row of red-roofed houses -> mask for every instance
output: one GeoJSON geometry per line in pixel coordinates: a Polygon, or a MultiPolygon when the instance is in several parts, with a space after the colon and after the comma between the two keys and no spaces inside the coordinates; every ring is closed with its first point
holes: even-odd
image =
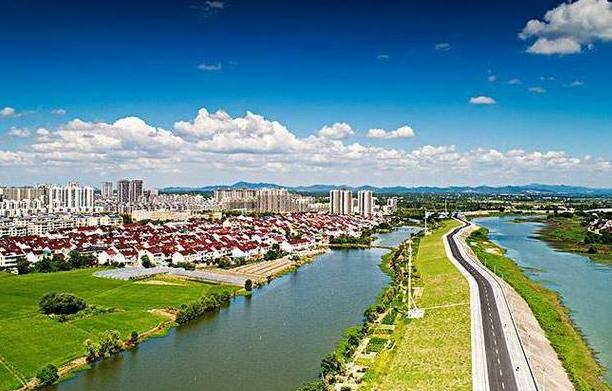
{"type": "Polygon", "coordinates": [[[294,214],[281,217],[253,218],[241,216],[225,220],[222,224],[207,222],[193,222],[159,225],[127,225],[120,227],[85,227],[37,236],[0,238],[0,267],[13,267],[19,257],[24,257],[31,263],[37,262],[46,256],[57,255],[64,258],[73,250],[96,257],[100,264],[112,264],[139,265],[142,258],[146,256],[155,264],[164,265],[185,262],[213,264],[224,257],[231,260],[262,258],[274,244],[287,253],[308,251],[324,243],[328,237],[345,234],[358,235],[362,229],[373,223],[343,216],[307,214],[294,214]]]}

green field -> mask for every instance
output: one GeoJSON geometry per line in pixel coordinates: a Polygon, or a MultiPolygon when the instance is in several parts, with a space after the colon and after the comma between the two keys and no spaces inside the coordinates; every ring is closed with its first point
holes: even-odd
{"type": "Polygon", "coordinates": [[[556,293],[537,284],[524,275],[520,268],[510,259],[505,256],[504,250],[487,240],[487,230],[481,229],[470,236],[468,242],[480,260],[502,277],[525,299],[558,355],[572,382],[577,390],[611,390],[601,379],[602,369],[593,356],[592,352],[577,330],[573,326],[572,322],[567,310],[562,306],[559,297],[556,293]],[[497,249],[498,254],[493,254],[490,249],[497,249]]]}
{"type": "Polygon", "coordinates": [[[579,253],[599,262],[612,263],[612,245],[600,244],[585,244],[584,242],[587,231],[587,227],[583,224],[584,218],[576,216],[572,217],[556,217],[545,220],[543,220],[545,224],[542,229],[538,232],[538,238],[547,242],[555,248],[562,251],[579,253]],[[590,254],[589,250],[591,246],[597,250],[597,254],[590,254]]]}
{"type": "Polygon", "coordinates": [[[363,389],[394,390],[467,390],[471,389],[471,350],[469,296],[469,287],[467,282],[446,256],[442,240],[442,236],[459,223],[453,221],[446,221],[430,235],[421,239],[416,260],[416,267],[420,275],[424,291],[419,303],[423,308],[457,304],[463,304],[458,306],[427,309],[424,319],[397,322],[394,337],[398,342],[392,351],[380,353],[371,365],[372,373],[367,376],[363,389]]]}
{"type": "MultiPolygon", "coordinates": [[[[84,354],[82,343],[89,338],[94,338],[106,330],[118,330],[126,340],[131,331],[135,330],[141,333],[157,326],[168,318],[147,312],[147,310],[169,308],[193,301],[211,290],[227,289],[233,292],[236,288],[186,281],[171,282],[173,285],[154,285],[141,282],[121,281],[95,277],[91,274],[97,269],[82,269],[70,271],[45,274],[39,273],[17,276],[6,273],[0,273],[0,360],[17,371],[26,379],[34,377],[39,369],[50,363],[60,366],[84,354]],[[63,323],[58,322],[39,312],[38,302],[42,295],[50,291],[68,292],[84,298],[87,303],[115,309],[115,312],[78,319],[63,323]]],[[[19,380],[0,363],[0,389],[10,389],[20,385],[19,380]]]]}

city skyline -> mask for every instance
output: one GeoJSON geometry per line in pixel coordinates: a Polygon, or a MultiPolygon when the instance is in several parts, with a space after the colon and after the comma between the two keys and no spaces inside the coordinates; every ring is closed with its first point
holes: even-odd
{"type": "Polygon", "coordinates": [[[612,4],[605,0],[581,0],[568,3],[545,1],[504,4],[433,2],[426,4],[352,2],[264,3],[256,5],[242,1],[203,2],[182,1],[169,4],[110,1],[103,5],[64,1],[62,8],[34,2],[7,2],[0,17],[0,30],[10,37],[0,69],[0,133],[0,183],[10,185],[71,181],[78,171],[78,181],[98,186],[102,181],[131,177],[143,178],[150,186],[194,186],[244,181],[280,183],[286,185],[328,183],[383,186],[497,185],[539,183],[610,187],[612,120],[609,115],[611,82],[604,65],[612,59],[612,4]],[[122,15],[109,32],[105,23],[115,15],[122,15]],[[100,20],[88,18],[95,11],[100,20]]]}

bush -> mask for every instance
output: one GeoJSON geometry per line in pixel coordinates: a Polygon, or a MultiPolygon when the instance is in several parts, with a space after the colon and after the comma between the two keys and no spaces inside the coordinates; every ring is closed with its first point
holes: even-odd
{"type": "Polygon", "coordinates": [[[228,303],[231,295],[227,292],[214,292],[200,298],[198,301],[181,305],[177,313],[176,321],[178,324],[182,324],[199,317],[208,312],[215,310],[228,303]]]}
{"type": "Polygon", "coordinates": [[[41,311],[46,314],[52,314],[67,315],[76,313],[86,307],[86,302],[81,298],[68,293],[63,293],[49,292],[42,297],[39,303],[41,311]]]}
{"type": "Polygon", "coordinates": [[[315,381],[309,382],[303,385],[302,386],[298,391],[326,391],[326,390],[323,384],[322,380],[317,380],[315,381]]]}
{"type": "Polygon", "coordinates": [[[38,372],[37,377],[38,381],[41,386],[46,386],[51,385],[58,381],[59,379],[58,369],[53,365],[49,364],[38,372]]]}

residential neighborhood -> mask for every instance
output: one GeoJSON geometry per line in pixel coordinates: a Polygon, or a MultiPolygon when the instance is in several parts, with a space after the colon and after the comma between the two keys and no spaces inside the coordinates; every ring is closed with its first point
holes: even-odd
{"type": "Polygon", "coordinates": [[[46,257],[65,257],[72,251],[93,256],[99,264],[121,266],[140,266],[144,256],[155,265],[165,266],[169,264],[190,263],[212,266],[217,265],[221,259],[232,264],[263,258],[273,247],[287,254],[310,250],[327,243],[329,238],[343,235],[359,236],[363,230],[372,228],[383,221],[379,218],[368,218],[357,216],[307,212],[273,216],[259,217],[239,215],[220,220],[196,220],[158,224],[129,224],[114,226],[97,226],[60,229],[40,235],[0,238],[0,268],[15,267],[18,259],[23,258],[34,264],[46,257]]]}

